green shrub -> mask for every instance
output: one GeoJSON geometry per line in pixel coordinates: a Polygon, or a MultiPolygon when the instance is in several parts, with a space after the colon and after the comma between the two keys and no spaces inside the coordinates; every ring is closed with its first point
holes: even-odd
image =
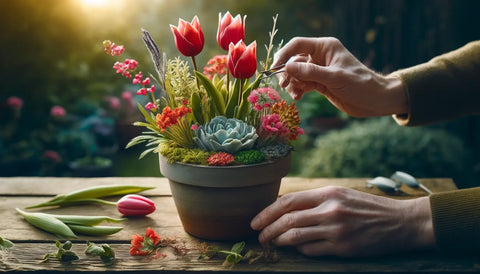
{"type": "Polygon", "coordinates": [[[390,118],[381,119],[371,119],[361,122],[354,122],[348,127],[342,130],[333,131],[317,138],[313,149],[302,157],[303,164],[300,172],[300,176],[315,177],[363,177],[390,176],[394,171],[399,170],[407,172],[418,178],[427,177],[453,177],[459,187],[469,186],[465,181],[472,171],[472,164],[467,150],[460,139],[444,131],[425,127],[408,128],[399,126],[390,118]]]}

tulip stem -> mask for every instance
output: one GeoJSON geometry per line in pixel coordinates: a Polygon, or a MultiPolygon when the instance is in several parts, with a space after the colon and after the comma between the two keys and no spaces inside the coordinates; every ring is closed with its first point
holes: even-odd
{"type": "MultiPolygon", "coordinates": [[[[198,71],[196,63],[195,58],[194,56],[190,57],[192,58],[192,63],[195,71],[198,71]]],[[[197,77],[195,77],[197,86],[197,87],[200,91],[200,87],[199,82],[197,77]]]]}
{"type": "Polygon", "coordinates": [[[245,79],[240,79],[239,97],[238,98],[238,106],[240,106],[242,100],[243,92],[243,88],[245,79]]]}
{"type": "Polygon", "coordinates": [[[231,95],[230,94],[230,88],[229,90],[230,84],[230,75],[228,67],[226,70],[226,78],[227,94],[231,95]]]}

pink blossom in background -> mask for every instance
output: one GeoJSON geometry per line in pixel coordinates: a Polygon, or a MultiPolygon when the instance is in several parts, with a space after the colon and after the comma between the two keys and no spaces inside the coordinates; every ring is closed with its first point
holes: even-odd
{"type": "Polygon", "coordinates": [[[119,98],[113,96],[109,96],[107,100],[108,100],[110,108],[116,110],[120,109],[121,107],[121,103],[119,98]]]}
{"type": "Polygon", "coordinates": [[[56,152],[51,150],[48,150],[43,153],[43,157],[45,160],[49,160],[56,163],[60,163],[62,160],[61,156],[56,152]]]}
{"type": "Polygon", "coordinates": [[[128,91],[124,91],[121,96],[123,100],[128,101],[132,101],[133,95],[132,97],[132,92],[128,91]]]}
{"type": "Polygon", "coordinates": [[[156,90],[155,85],[151,85],[151,86],[148,90],[150,93],[154,93],[156,90]]]}
{"type": "Polygon", "coordinates": [[[7,99],[7,105],[12,108],[17,109],[21,109],[23,105],[23,100],[20,98],[16,96],[12,96],[7,99]]]}
{"type": "Polygon", "coordinates": [[[66,112],[64,108],[60,106],[56,105],[57,106],[53,106],[50,111],[50,115],[53,117],[64,117],[66,114],[66,112]]]}
{"type": "Polygon", "coordinates": [[[145,107],[146,110],[153,110],[151,109],[155,110],[156,108],[155,104],[154,104],[151,102],[150,102],[146,104],[145,107]]]}
{"type": "Polygon", "coordinates": [[[195,131],[198,130],[199,126],[198,128],[198,125],[194,124],[191,126],[191,129],[195,131]]]}
{"type": "Polygon", "coordinates": [[[139,95],[145,95],[143,96],[147,95],[147,89],[146,88],[142,88],[138,90],[136,94],[139,95]]]}
{"type": "Polygon", "coordinates": [[[125,49],[123,45],[118,46],[114,43],[109,40],[105,40],[103,43],[105,52],[110,55],[115,56],[119,56],[123,53],[125,49]]]}

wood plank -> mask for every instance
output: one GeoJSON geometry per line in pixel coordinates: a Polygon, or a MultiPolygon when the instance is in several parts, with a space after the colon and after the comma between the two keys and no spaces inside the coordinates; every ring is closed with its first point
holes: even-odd
{"type": "MultiPolygon", "coordinates": [[[[154,196],[171,195],[167,179],[162,177],[116,177],[94,178],[48,177],[0,177],[0,195],[6,195],[10,196],[15,195],[21,196],[25,195],[48,196],[53,196],[59,194],[67,193],[74,190],[100,185],[118,184],[125,185],[134,185],[151,186],[156,188],[142,193],[148,196],[154,196]],[[32,184],[36,187],[32,190],[32,184]]],[[[282,179],[282,185],[280,190],[280,194],[291,192],[304,190],[332,185],[344,186],[379,195],[384,195],[384,193],[374,188],[366,188],[366,178],[314,178],[292,177],[286,177],[282,179]]],[[[456,189],[454,182],[448,178],[439,178],[435,179],[418,179],[425,185],[435,192],[447,191],[456,189]]],[[[401,190],[409,195],[416,197],[425,195],[424,191],[412,189],[402,185],[401,190]]]]}
{"type": "MultiPolygon", "coordinates": [[[[137,233],[144,233],[147,227],[150,227],[157,231],[160,231],[167,236],[187,236],[183,229],[172,198],[170,197],[151,197],[155,203],[157,210],[153,213],[145,217],[132,217],[121,223],[115,223],[113,224],[105,223],[101,225],[121,226],[125,228],[114,235],[99,237],[78,235],[81,240],[90,240],[94,241],[100,238],[109,241],[121,241],[128,242],[131,240],[131,236],[137,233]]],[[[14,241],[42,241],[59,239],[54,235],[35,228],[24,220],[23,216],[16,212],[15,207],[22,208],[44,201],[45,197],[10,197],[6,198],[0,196],[0,234],[1,236],[14,241]]],[[[103,205],[83,205],[81,206],[73,206],[61,208],[47,208],[31,210],[25,210],[29,212],[40,212],[52,214],[73,215],[105,215],[116,218],[121,218],[122,216],[117,210],[115,206],[103,205]]]]}
{"type": "MultiPolygon", "coordinates": [[[[50,260],[44,263],[39,263],[46,252],[55,252],[56,248],[53,243],[18,243],[7,253],[3,254],[0,263],[0,271],[37,271],[41,270],[75,272],[97,271],[106,272],[129,271],[151,272],[168,271],[188,271],[196,273],[249,272],[267,272],[334,273],[373,272],[377,273],[388,272],[414,273],[419,272],[448,272],[452,273],[469,272],[480,272],[479,258],[467,256],[461,257],[447,256],[434,252],[416,252],[391,256],[357,259],[347,259],[327,257],[312,258],[304,256],[291,249],[277,248],[278,259],[277,263],[266,263],[258,262],[251,264],[242,262],[230,268],[222,266],[223,259],[219,258],[208,260],[198,258],[198,253],[192,252],[184,256],[177,256],[167,250],[161,251],[167,253],[167,258],[150,260],[140,256],[129,256],[129,244],[110,244],[116,255],[116,262],[111,266],[106,266],[96,257],[88,257],[83,253],[86,246],[84,242],[73,244],[72,250],[76,252],[80,259],[69,264],[63,264],[55,260],[50,260]]],[[[257,246],[247,243],[247,249],[261,250],[257,246]]],[[[230,244],[214,244],[224,249],[229,249],[230,244]]]]}
{"type": "MultiPolygon", "coordinates": [[[[420,189],[411,188],[405,185],[401,186],[399,193],[390,193],[390,194],[383,192],[376,187],[367,187],[366,180],[369,178],[311,178],[291,177],[287,177],[282,180],[282,183],[279,195],[283,195],[287,193],[328,186],[340,186],[352,188],[361,191],[377,195],[390,197],[400,199],[407,199],[419,197],[427,195],[427,193],[420,189]]],[[[417,179],[432,191],[437,192],[456,190],[457,188],[452,179],[448,178],[429,178],[425,179],[417,179]]]]}

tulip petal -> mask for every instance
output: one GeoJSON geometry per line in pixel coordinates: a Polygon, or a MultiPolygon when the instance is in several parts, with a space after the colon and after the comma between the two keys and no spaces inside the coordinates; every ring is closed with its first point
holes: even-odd
{"type": "Polygon", "coordinates": [[[170,25],[173,33],[174,34],[175,42],[177,48],[181,54],[188,57],[196,55],[195,52],[197,51],[193,44],[191,43],[180,33],[178,28],[172,25],[170,25]]]}
{"type": "Polygon", "coordinates": [[[120,199],[117,203],[117,208],[119,212],[126,216],[146,215],[151,213],[155,211],[155,206],[153,201],[145,197],[138,195],[126,195],[120,199]]]}

